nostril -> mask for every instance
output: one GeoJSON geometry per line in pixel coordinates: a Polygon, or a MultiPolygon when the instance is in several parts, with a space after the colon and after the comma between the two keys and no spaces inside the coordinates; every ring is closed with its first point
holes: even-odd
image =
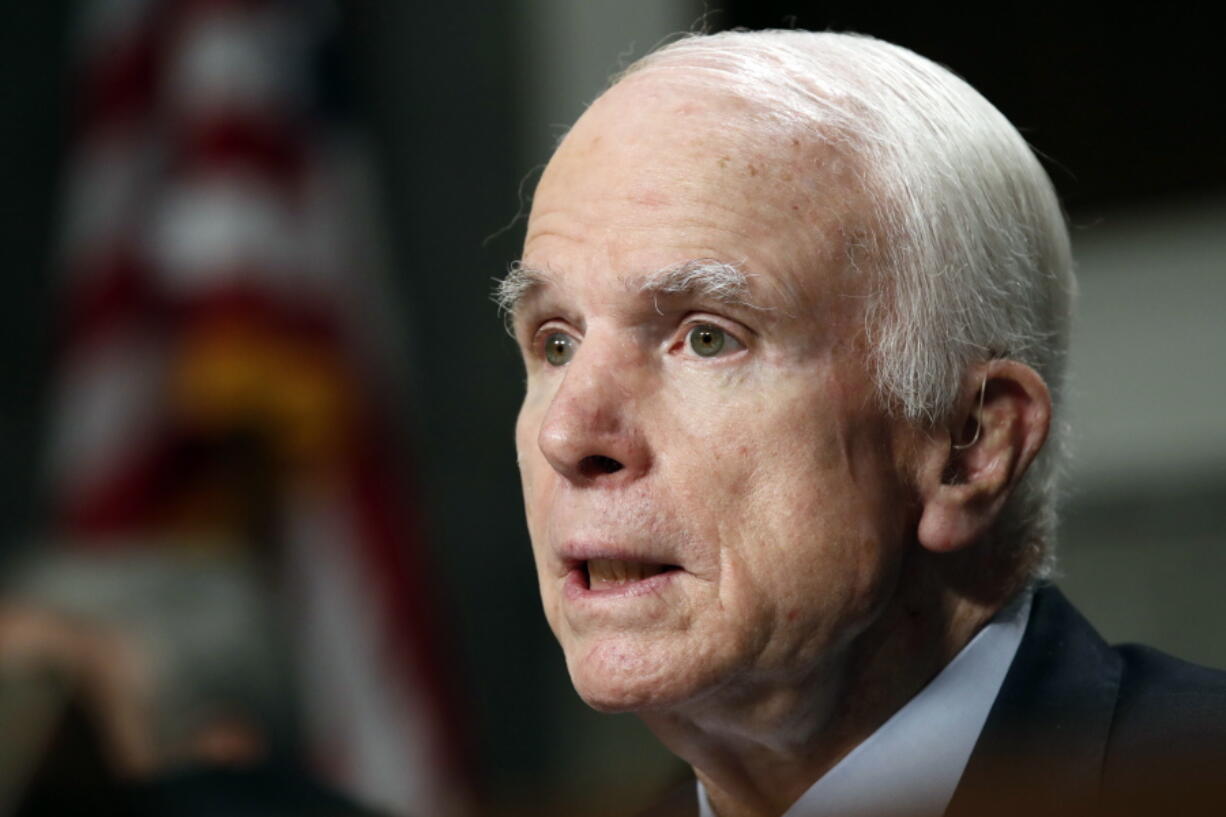
{"type": "Polygon", "coordinates": [[[581,460],[579,468],[584,477],[590,478],[602,475],[615,473],[623,468],[623,464],[612,458],[601,455],[590,455],[581,460]]]}

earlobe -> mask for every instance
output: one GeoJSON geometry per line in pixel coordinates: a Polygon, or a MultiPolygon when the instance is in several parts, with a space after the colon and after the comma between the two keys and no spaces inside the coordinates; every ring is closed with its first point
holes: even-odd
{"type": "Polygon", "coordinates": [[[991,528],[1010,495],[1047,438],[1051,414],[1051,398],[1043,379],[1029,366],[1012,360],[995,360],[968,371],[961,399],[948,427],[930,440],[930,462],[919,479],[923,508],[917,531],[919,543],[932,552],[951,552],[965,548],[982,539],[991,528]]]}

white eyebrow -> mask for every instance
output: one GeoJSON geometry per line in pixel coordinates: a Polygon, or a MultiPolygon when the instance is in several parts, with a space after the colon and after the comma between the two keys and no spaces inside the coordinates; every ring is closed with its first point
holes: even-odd
{"type": "Polygon", "coordinates": [[[492,298],[497,305],[500,313],[509,324],[518,306],[533,292],[540,289],[554,277],[546,271],[529,267],[516,260],[509,266],[507,275],[501,279],[495,279],[495,287],[492,298]]]}
{"type": "MultiPolygon", "coordinates": [[[[627,285],[642,294],[651,295],[657,312],[661,312],[658,301],[659,296],[690,295],[729,305],[763,311],[770,308],[756,305],[748,300],[750,275],[741,270],[737,265],[713,259],[693,259],[629,280],[627,285]]],[[[520,305],[533,293],[553,282],[555,276],[549,271],[530,267],[518,261],[511,264],[505,277],[497,281],[492,297],[509,325],[520,305]]]]}
{"type": "MultiPolygon", "coordinates": [[[[709,299],[729,305],[761,309],[747,300],[750,276],[733,264],[712,259],[693,259],[642,277],[638,285],[638,292],[654,296],[687,294],[709,299]]],[[[656,311],[661,311],[657,302],[656,311]]]]}

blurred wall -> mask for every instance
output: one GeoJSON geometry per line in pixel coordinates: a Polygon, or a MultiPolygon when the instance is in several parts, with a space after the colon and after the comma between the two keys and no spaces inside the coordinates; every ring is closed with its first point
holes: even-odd
{"type": "Polygon", "coordinates": [[[54,312],[50,304],[53,216],[58,203],[60,163],[67,123],[65,100],[68,2],[49,0],[45,2],[8,4],[0,30],[0,108],[5,122],[0,129],[0,242],[4,259],[0,305],[0,556],[20,545],[36,517],[39,460],[54,312]]]}
{"type": "Polygon", "coordinates": [[[1073,220],[1081,293],[1073,341],[1069,396],[1073,454],[1061,547],[1062,583],[1109,640],[1149,642],[1188,659],[1226,668],[1226,609],[1220,579],[1226,572],[1226,543],[1222,533],[1226,504],[1226,377],[1226,335],[1221,316],[1226,294],[1226,197],[1202,197],[1106,210],[1091,222],[1073,220]]]}

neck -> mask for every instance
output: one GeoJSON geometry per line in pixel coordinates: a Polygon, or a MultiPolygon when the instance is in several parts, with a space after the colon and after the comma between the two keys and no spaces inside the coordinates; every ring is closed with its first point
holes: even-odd
{"type": "Polygon", "coordinates": [[[800,676],[764,681],[717,694],[674,711],[641,713],[646,724],[670,750],[692,765],[719,817],[778,817],[817,780],[883,724],[950,662],[1017,589],[1005,586],[995,592],[964,594],[932,570],[931,557],[921,555],[919,568],[899,583],[900,590],[886,603],[872,624],[837,653],[800,676]]]}

